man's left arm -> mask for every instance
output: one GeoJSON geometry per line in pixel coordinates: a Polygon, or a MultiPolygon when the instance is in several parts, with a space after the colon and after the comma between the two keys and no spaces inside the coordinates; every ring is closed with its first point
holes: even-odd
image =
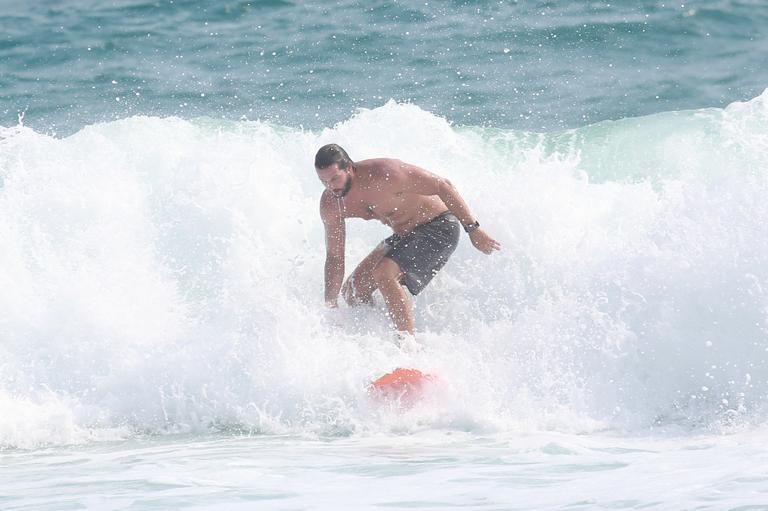
{"type": "Polygon", "coordinates": [[[430,196],[438,195],[452,213],[458,218],[465,230],[469,232],[470,239],[475,247],[484,253],[489,254],[501,248],[500,244],[479,227],[472,229],[472,226],[478,225],[477,219],[473,216],[468,206],[457,190],[449,180],[436,175],[415,165],[399,162],[400,172],[407,192],[430,196]]]}

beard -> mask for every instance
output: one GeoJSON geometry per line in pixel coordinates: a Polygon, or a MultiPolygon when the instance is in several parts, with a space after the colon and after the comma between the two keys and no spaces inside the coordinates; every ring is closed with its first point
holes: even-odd
{"type": "Polygon", "coordinates": [[[341,189],[337,189],[331,190],[331,192],[335,198],[343,198],[350,190],[352,185],[352,181],[351,176],[348,175],[344,187],[341,189]]]}

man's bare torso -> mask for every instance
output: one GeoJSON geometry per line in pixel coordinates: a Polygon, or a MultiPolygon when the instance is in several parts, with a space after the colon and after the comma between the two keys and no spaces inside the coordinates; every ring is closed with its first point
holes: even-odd
{"type": "Polygon", "coordinates": [[[409,232],[415,227],[431,220],[448,209],[442,200],[437,196],[438,190],[435,190],[435,195],[428,196],[409,192],[404,184],[403,167],[400,160],[382,159],[365,160],[355,163],[354,185],[343,198],[336,198],[328,189],[324,192],[322,200],[337,204],[342,218],[361,218],[367,220],[375,219],[391,227],[396,234],[403,234],[409,232]]]}

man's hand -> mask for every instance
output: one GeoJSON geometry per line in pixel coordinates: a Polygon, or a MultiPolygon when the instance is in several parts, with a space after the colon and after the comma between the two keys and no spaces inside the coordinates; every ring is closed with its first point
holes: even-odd
{"type": "Polygon", "coordinates": [[[354,291],[352,283],[352,279],[350,276],[344,283],[341,290],[341,293],[347,303],[354,303],[354,291]]]}
{"type": "Polygon", "coordinates": [[[327,300],[325,303],[328,308],[338,308],[338,303],[336,299],[332,300],[327,300]]]}
{"type": "Polygon", "coordinates": [[[468,235],[473,245],[479,250],[486,254],[490,254],[494,251],[500,250],[501,246],[497,241],[492,238],[481,229],[478,228],[468,235]]]}

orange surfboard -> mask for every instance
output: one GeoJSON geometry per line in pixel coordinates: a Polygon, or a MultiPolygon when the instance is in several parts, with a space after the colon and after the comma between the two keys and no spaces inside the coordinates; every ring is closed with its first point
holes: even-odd
{"type": "Polygon", "coordinates": [[[426,386],[431,383],[436,381],[436,377],[430,374],[426,374],[416,369],[401,368],[397,368],[373,381],[370,385],[368,391],[370,396],[376,400],[382,402],[391,402],[410,407],[423,397],[426,386]]]}

